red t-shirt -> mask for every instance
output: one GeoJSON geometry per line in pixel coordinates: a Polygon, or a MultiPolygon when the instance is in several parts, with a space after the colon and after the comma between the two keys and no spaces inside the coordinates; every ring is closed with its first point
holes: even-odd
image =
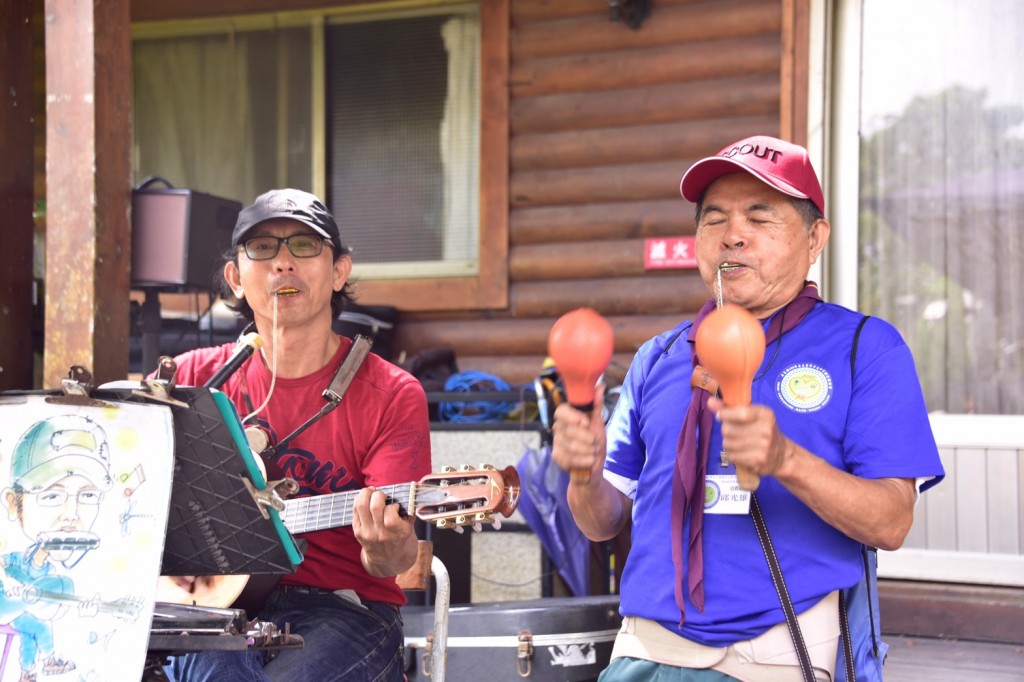
{"type": "MultiPolygon", "coordinates": [[[[301,488],[295,497],[332,493],[416,481],[431,473],[429,421],[426,398],[420,383],[406,371],[370,352],[362,364],[339,405],[292,440],[273,460],[284,476],[295,479],[301,488]]],[[[365,601],[381,601],[402,605],[406,599],[394,579],[369,576],[361,565],[359,545],[350,526],[302,534],[306,546],[303,559],[295,573],[284,577],[281,583],[312,586],[331,590],[352,589],[365,601]]],[[[255,423],[267,431],[272,446],[293,432],[328,404],[322,395],[353,342],[342,337],[340,347],[330,362],[317,372],[301,378],[277,379],[269,404],[256,416],[255,423]]],[[[250,358],[219,388],[232,400],[242,418],[264,403],[271,384],[271,373],[257,354],[250,358]]],[[[201,386],[223,365],[235,349],[234,343],[194,350],[177,357],[176,383],[185,386],[201,386]]]]}

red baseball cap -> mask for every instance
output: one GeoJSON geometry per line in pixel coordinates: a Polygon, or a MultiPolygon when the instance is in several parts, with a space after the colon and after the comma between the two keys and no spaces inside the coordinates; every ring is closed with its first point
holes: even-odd
{"type": "Polygon", "coordinates": [[[771,136],[752,136],[727,146],[715,156],[704,158],[694,163],[681,178],[680,190],[683,197],[695,204],[700,199],[709,185],[723,175],[743,171],[751,174],[770,186],[787,195],[810,200],[824,214],[824,198],[821,186],[810,160],[806,148],[771,136]]]}

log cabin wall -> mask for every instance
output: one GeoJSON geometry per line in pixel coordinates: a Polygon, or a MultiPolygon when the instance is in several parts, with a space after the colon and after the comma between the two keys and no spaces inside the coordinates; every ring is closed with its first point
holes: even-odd
{"type": "MultiPolygon", "coordinates": [[[[460,368],[487,371],[516,384],[531,381],[545,361],[547,332],[562,313],[586,305],[608,317],[617,335],[612,374],[623,372],[641,342],[693,315],[708,295],[695,270],[644,271],[644,239],[693,235],[693,207],[678,195],[678,181],[690,163],[745,135],[764,132],[802,141],[805,88],[795,86],[806,73],[793,73],[808,45],[800,27],[806,23],[808,0],[650,0],[651,12],[637,29],[611,18],[608,0],[510,0],[510,100],[509,305],[507,309],[400,314],[393,341],[396,357],[443,346],[455,349],[460,368]]],[[[237,0],[213,5],[195,0],[169,4],[151,0],[132,0],[133,20],[142,21],[362,3],[367,0],[237,0]]],[[[37,139],[37,196],[45,196],[41,144],[37,139]]]]}
{"type": "Polygon", "coordinates": [[[558,316],[577,307],[589,306],[608,318],[616,333],[612,375],[623,373],[641,342],[693,315],[709,295],[696,270],[644,270],[645,238],[694,234],[693,206],[679,196],[679,180],[689,164],[739,138],[758,133],[781,135],[783,102],[794,95],[783,83],[792,79],[782,54],[794,3],[783,0],[653,0],[651,13],[637,30],[610,19],[609,3],[602,0],[512,0],[510,12],[510,190],[509,309],[459,314],[422,313],[402,315],[393,348],[408,355],[443,345],[455,349],[460,370],[484,370],[515,384],[533,381],[545,358],[547,334],[558,316]]]}

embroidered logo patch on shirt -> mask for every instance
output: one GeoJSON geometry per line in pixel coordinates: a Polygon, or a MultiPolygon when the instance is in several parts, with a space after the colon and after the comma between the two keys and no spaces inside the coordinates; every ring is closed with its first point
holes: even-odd
{"type": "Polygon", "coordinates": [[[832,393],[832,383],[829,374],[823,369],[815,365],[801,364],[786,369],[781,375],[777,383],[777,393],[780,400],[793,410],[799,412],[811,412],[819,410],[829,403],[832,393]]]}

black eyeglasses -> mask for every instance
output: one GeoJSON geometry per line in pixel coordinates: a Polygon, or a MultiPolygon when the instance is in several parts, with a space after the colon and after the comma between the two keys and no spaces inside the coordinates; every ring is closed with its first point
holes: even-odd
{"type": "Polygon", "coordinates": [[[297,258],[312,258],[321,254],[326,238],[314,234],[302,233],[283,238],[271,236],[262,236],[246,240],[243,244],[247,257],[252,260],[268,260],[277,256],[282,242],[286,244],[290,253],[297,258]]]}

